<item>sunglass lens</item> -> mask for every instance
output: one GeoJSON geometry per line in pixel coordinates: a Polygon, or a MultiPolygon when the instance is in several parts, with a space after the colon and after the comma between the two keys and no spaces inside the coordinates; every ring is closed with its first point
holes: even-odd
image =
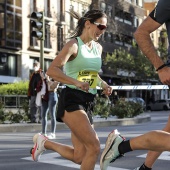
{"type": "Polygon", "coordinates": [[[106,26],[104,25],[98,25],[97,27],[101,30],[107,29],[106,28],[106,26]]]}

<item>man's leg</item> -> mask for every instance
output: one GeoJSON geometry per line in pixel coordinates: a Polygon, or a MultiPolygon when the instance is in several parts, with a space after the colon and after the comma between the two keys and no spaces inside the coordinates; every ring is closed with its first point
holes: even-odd
{"type": "Polygon", "coordinates": [[[36,121],[37,123],[41,123],[42,115],[42,110],[41,112],[42,106],[37,106],[36,115],[36,121]]]}
{"type": "Polygon", "coordinates": [[[30,112],[31,118],[31,122],[34,123],[36,122],[36,110],[37,110],[35,102],[36,96],[31,96],[30,103],[30,112]]]}
{"type": "MultiPolygon", "coordinates": [[[[101,164],[101,168],[102,170],[106,170],[108,166],[108,161],[109,159],[109,162],[115,161],[119,156],[124,154],[125,153],[135,150],[149,150],[161,152],[164,151],[170,151],[170,133],[163,131],[152,131],[126,141],[121,140],[123,141],[121,143],[117,142],[117,139],[121,137],[116,135],[116,139],[114,135],[111,137],[115,139],[112,141],[112,146],[107,152],[105,156],[101,158],[103,160],[100,160],[101,164]],[[104,166],[106,161],[107,165],[107,166],[104,166]],[[111,156],[112,160],[110,160],[110,158],[111,156]],[[116,153],[114,152],[117,151],[116,153]]],[[[106,144],[107,146],[107,141],[106,144]]]]}
{"type": "Polygon", "coordinates": [[[48,109],[49,111],[48,106],[48,102],[44,101],[42,101],[41,111],[42,117],[42,122],[41,120],[42,126],[42,135],[43,133],[46,137],[47,133],[47,119],[48,109]]]}
{"type": "MultiPolygon", "coordinates": [[[[148,170],[152,168],[155,162],[162,152],[159,152],[149,151],[146,157],[144,164],[140,166],[142,167],[139,168],[139,170],[148,170]]],[[[163,129],[163,131],[170,132],[170,115],[168,121],[166,125],[163,129]]]]}

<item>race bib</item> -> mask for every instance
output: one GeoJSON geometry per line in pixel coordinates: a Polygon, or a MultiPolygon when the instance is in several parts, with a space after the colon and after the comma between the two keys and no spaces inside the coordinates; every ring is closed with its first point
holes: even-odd
{"type": "Polygon", "coordinates": [[[94,88],[92,89],[96,88],[97,84],[97,76],[98,72],[94,71],[80,71],[78,75],[77,80],[78,80],[82,82],[88,82],[90,86],[90,88],[94,88]]]}

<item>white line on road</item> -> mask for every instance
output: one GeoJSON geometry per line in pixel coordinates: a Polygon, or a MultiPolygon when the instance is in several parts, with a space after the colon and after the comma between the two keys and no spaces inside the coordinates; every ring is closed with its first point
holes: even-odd
{"type": "MultiPolygon", "coordinates": [[[[59,166],[69,167],[77,169],[80,169],[80,166],[70,161],[63,159],[61,159],[61,156],[57,153],[50,153],[46,154],[43,154],[41,157],[40,161],[38,162],[43,163],[51,164],[59,166]]],[[[110,166],[106,169],[109,170],[113,170],[113,169],[114,168],[114,170],[129,170],[129,169],[118,168],[116,167],[110,167],[110,166]]],[[[32,161],[32,158],[30,157],[24,157],[26,158],[22,158],[22,159],[30,161],[32,161]]],[[[101,165],[97,164],[96,163],[95,170],[100,170],[100,166],[101,165]]]]}
{"type": "MultiPolygon", "coordinates": [[[[160,155],[158,159],[163,160],[170,160],[170,152],[166,152],[168,151],[164,152],[160,155]]],[[[136,156],[138,157],[145,158],[147,154],[148,153],[142,155],[136,156]]]]}

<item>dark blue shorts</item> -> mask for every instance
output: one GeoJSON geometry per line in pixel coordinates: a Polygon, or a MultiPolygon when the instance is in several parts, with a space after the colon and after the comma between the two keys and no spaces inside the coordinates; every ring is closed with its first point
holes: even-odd
{"type": "Polygon", "coordinates": [[[62,119],[61,119],[64,115],[65,109],[68,112],[72,112],[78,110],[84,110],[87,114],[88,117],[91,124],[93,124],[93,117],[92,115],[94,103],[94,97],[96,96],[90,93],[87,93],[76,89],[72,89],[72,88],[67,87],[63,89],[62,89],[60,94],[59,97],[58,103],[57,116],[57,121],[62,122],[62,119]]]}

